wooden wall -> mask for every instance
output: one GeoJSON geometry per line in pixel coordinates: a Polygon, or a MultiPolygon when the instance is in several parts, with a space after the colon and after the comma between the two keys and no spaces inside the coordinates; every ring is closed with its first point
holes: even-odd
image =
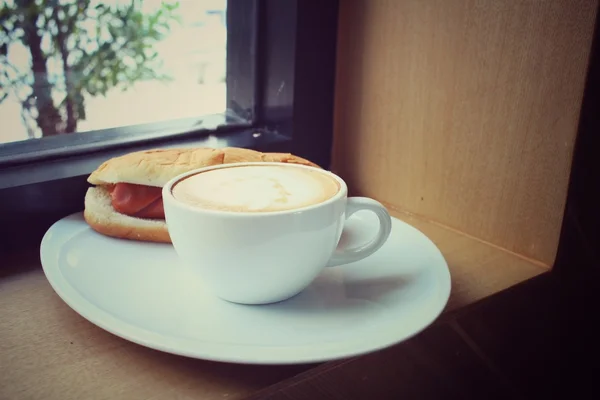
{"type": "Polygon", "coordinates": [[[344,177],[355,194],[370,196],[394,208],[421,216],[548,265],[554,263],[565,202],[571,161],[597,8],[596,0],[341,0],[337,68],[335,133],[332,169],[344,177]]]}

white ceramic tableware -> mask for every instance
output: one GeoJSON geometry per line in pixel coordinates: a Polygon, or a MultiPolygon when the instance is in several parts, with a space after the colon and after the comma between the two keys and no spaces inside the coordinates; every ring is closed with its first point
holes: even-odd
{"type": "MultiPolygon", "coordinates": [[[[283,302],[258,306],[236,304],[221,300],[208,291],[202,281],[192,276],[191,271],[183,266],[171,245],[115,239],[95,232],[86,224],[80,212],[57,221],[46,233],[41,243],[40,256],[44,272],[50,285],[66,304],[86,319],[111,333],[146,347],[190,357],[219,361],[255,364],[286,364],[319,362],[355,356],[384,348],[410,338],[430,325],[443,310],[449,298],[451,283],[448,267],[440,251],[424,234],[403,221],[392,217],[392,231],[386,243],[371,256],[344,266],[327,268],[300,294],[283,302]]],[[[373,237],[379,228],[378,218],[370,212],[360,210],[347,220],[342,240],[349,246],[357,245],[373,237]]],[[[70,310],[57,308],[57,315],[70,310]]]]}
{"type": "Polygon", "coordinates": [[[210,291],[222,299],[237,303],[250,304],[264,304],[285,300],[301,292],[328,266],[337,266],[361,260],[377,251],[388,239],[391,229],[391,219],[385,207],[375,200],[363,197],[348,197],[346,184],[343,179],[329,171],[303,165],[266,162],[252,162],[211,166],[191,171],[175,177],[164,186],[162,193],[166,220],[170,236],[175,250],[183,262],[210,291]],[[171,190],[179,182],[193,175],[219,169],[249,166],[256,168],[269,165],[295,169],[309,169],[336,179],[340,191],[326,201],[312,205],[285,211],[259,212],[235,212],[200,208],[178,200],[171,190]],[[367,209],[378,217],[379,229],[362,243],[349,247],[340,241],[346,219],[356,212],[367,209]]]}

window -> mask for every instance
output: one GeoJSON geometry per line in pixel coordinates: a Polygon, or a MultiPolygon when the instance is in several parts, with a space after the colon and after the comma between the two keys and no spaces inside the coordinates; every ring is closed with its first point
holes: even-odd
{"type": "Polygon", "coordinates": [[[37,244],[50,224],[64,216],[82,209],[87,176],[104,160],[127,152],[156,147],[199,146],[218,147],[233,146],[268,151],[292,152],[328,168],[332,141],[337,19],[338,1],[284,0],[2,0],[0,43],[0,114],[0,230],[11,238],[0,246],[12,247],[24,241],[37,244]],[[45,68],[32,62],[32,52],[42,54],[45,68]],[[38,118],[41,104],[52,104],[44,119],[38,118]],[[50,101],[42,103],[44,92],[50,92],[50,101]],[[28,6],[36,12],[17,14],[28,6]],[[31,38],[29,43],[23,27],[30,29],[31,38]],[[61,51],[61,42],[68,49],[66,58],[61,51]],[[17,233],[10,225],[23,227],[17,233]]]}
{"type": "Polygon", "coordinates": [[[118,127],[188,119],[188,127],[211,114],[222,115],[226,112],[225,66],[226,58],[226,0],[152,0],[148,1],[98,0],[63,0],[57,1],[5,0],[2,10],[3,28],[0,39],[3,49],[0,59],[0,77],[2,85],[0,115],[4,128],[0,134],[0,143],[78,132],[86,132],[118,127]]]}

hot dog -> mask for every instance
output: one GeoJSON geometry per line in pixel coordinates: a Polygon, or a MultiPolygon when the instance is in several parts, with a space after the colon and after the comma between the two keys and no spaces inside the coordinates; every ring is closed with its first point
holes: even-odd
{"type": "Polygon", "coordinates": [[[205,148],[159,149],[131,153],[108,160],[98,167],[88,178],[88,182],[94,186],[88,188],[85,198],[84,218],[91,228],[104,235],[124,239],[170,243],[170,239],[164,218],[164,212],[162,200],[162,187],[173,177],[191,170],[213,165],[264,161],[301,164],[320,167],[307,160],[288,153],[264,153],[246,149],[232,147],[220,149],[205,148]]]}

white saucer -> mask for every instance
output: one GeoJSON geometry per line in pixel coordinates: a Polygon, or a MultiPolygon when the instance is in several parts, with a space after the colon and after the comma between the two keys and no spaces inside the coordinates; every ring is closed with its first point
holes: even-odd
{"type": "MultiPolygon", "coordinates": [[[[70,307],[94,324],[125,339],[158,350],[191,357],[219,361],[258,364],[281,364],[318,362],[358,355],[384,348],[413,336],[431,324],[441,313],[449,298],[451,283],[447,264],[436,246],[418,230],[395,218],[390,238],[376,254],[356,263],[327,269],[304,291],[295,297],[276,304],[257,306],[233,304],[214,297],[182,267],[171,245],[118,240],[100,235],[89,228],[79,212],[56,222],[46,233],[41,244],[41,260],[46,277],[56,292],[70,307]]],[[[342,240],[363,241],[377,229],[377,221],[372,213],[362,211],[355,214],[348,222],[347,233],[342,240]],[[369,228],[359,230],[356,224],[358,219],[364,220],[369,228]]]]}

